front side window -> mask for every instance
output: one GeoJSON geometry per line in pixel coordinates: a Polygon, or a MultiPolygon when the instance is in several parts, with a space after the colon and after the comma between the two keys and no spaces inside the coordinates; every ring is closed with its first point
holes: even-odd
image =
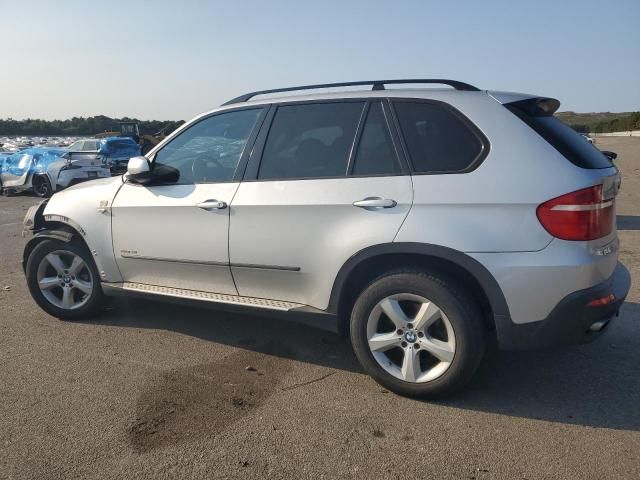
{"type": "Polygon", "coordinates": [[[208,117],[183,131],[169,143],[156,153],[154,161],[154,170],[162,171],[173,170],[178,174],[176,183],[180,184],[225,182],[233,179],[235,171],[249,137],[263,109],[259,108],[228,112],[208,117]]]}
{"type": "Polygon", "coordinates": [[[258,179],[297,179],[345,176],[350,152],[352,147],[359,119],[364,106],[364,102],[325,103],[279,106],[275,115],[265,145],[258,174],[258,179]]]}
{"type": "Polygon", "coordinates": [[[484,146],[478,135],[457,115],[449,108],[435,102],[394,102],[395,109],[414,172],[419,173],[453,173],[462,171],[472,166],[484,151],[484,146]]]}
{"type": "Polygon", "coordinates": [[[368,113],[360,140],[355,159],[352,174],[356,176],[383,175],[393,175],[401,172],[400,166],[397,160],[394,147],[388,129],[381,103],[377,102],[372,104],[368,113]]]}

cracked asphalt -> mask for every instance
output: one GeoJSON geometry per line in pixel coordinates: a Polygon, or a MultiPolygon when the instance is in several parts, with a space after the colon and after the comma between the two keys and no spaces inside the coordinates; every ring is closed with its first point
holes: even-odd
{"type": "Polygon", "coordinates": [[[633,288],[619,316],[604,337],[592,344],[551,352],[518,353],[490,352],[468,389],[450,400],[439,402],[409,400],[387,392],[361,372],[346,340],[328,333],[272,319],[135,300],[116,300],[96,321],[64,322],[44,314],[29,297],[20,264],[22,251],[21,222],[27,208],[38,200],[25,194],[0,200],[0,479],[271,478],[598,479],[640,479],[640,138],[597,138],[599,148],[617,151],[624,181],[617,206],[622,260],[632,272],[633,288]]]}

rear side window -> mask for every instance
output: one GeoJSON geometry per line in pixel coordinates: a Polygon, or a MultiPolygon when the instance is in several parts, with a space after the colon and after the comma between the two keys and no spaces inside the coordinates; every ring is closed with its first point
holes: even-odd
{"type": "Polygon", "coordinates": [[[85,151],[97,151],[98,149],[98,142],[94,140],[89,140],[91,141],[85,141],[82,150],[85,151]]]}
{"type": "Polygon", "coordinates": [[[258,179],[297,179],[345,176],[350,152],[352,147],[358,122],[364,106],[363,102],[346,102],[342,103],[331,103],[292,105],[278,107],[267,137],[258,173],[258,179]]]}
{"type": "Polygon", "coordinates": [[[354,163],[352,174],[356,176],[381,175],[392,175],[401,173],[400,166],[396,157],[395,151],[382,108],[381,103],[377,102],[372,104],[367,115],[354,163]]]}
{"type": "Polygon", "coordinates": [[[401,102],[397,101],[394,105],[408,153],[415,173],[452,173],[464,171],[475,165],[481,158],[486,148],[478,132],[474,131],[470,125],[451,109],[439,103],[431,102],[401,102]]]}
{"type": "Polygon", "coordinates": [[[596,169],[612,167],[612,162],[594,146],[562,121],[552,115],[530,113],[529,100],[505,105],[509,110],[521,119],[571,162],[579,167],[587,169],[596,169]]]}

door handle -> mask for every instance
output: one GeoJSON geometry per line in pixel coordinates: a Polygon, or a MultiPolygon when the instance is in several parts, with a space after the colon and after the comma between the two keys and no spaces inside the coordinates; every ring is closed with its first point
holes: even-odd
{"type": "Polygon", "coordinates": [[[197,207],[205,210],[220,209],[224,209],[227,207],[227,203],[223,201],[219,201],[215,199],[209,199],[195,205],[197,206],[197,207]]]}
{"type": "Polygon", "coordinates": [[[396,200],[377,197],[367,197],[367,198],[354,202],[353,205],[360,208],[368,209],[391,208],[395,207],[397,204],[396,200]]]}

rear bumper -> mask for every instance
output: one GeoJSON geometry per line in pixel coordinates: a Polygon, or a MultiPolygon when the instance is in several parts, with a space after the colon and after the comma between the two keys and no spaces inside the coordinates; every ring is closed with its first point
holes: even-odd
{"type": "Polygon", "coordinates": [[[502,325],[498,330],[498,340],[500,348],[510,350],[544,349],[588,342],[598,336],[605,328],[617,313],[624,302],[631,285],[630,274],[624,265],[618,263],[612,275],[605,281],[592,287],[572,293],[559,302],[546,319],[539,321],[521,324],[517,324],[509,322],[509,326],[502,325]],[[604,305],[594,306],[588,306],[589,302],[608,297],[613,294],[613,301],[604,305]]]}

